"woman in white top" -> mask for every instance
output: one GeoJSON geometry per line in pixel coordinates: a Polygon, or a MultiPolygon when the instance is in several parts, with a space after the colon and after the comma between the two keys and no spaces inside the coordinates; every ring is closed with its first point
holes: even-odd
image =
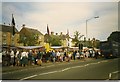
{"type": "Polygon", "coordinates": [[[13,67],[14,61],[14,51],[12,49],[10,53],[11,58],[10,62],[13,67]]]}
{"type": "Polygon", "coordinates": [[[26,66],[28,63],[28,53],[25,51],[24,50],[21,54],[22,64],[22,66],[26,66]]]}
{"type": "Polygon", "coordinates": [[[17,50],[16,55],[16,65],[19,66],[20,64],[20,58],[21,56],[19,50],[17,50]]]}
{"type": "Polygon", "coordinates": [[[58,63],[60,60],[60,53],[59,50],[56,54],[57,58],[58,63]]]}

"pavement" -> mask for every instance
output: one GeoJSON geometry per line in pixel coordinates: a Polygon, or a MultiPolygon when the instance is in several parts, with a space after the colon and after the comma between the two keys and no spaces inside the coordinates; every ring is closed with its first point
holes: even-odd
{"type": "MultiPolygon", "coordinates": [[[[11,71],[25,69],[30,68],[34,68],[40,66],[38,65],[32,65],[30,66],[24,66],[26,67],[18,66],[6,66],[2,67],[2,73],[6,72],[10,72],[11,71]]],[[[70,62],[62,61],[64,62],[54,62],[56,63],[50,62],[43,62],[41,66],[42,68],[42,66],[46,66],[54,64],[58,64],[65,63],[76,62],[80,61],[83,62],[95,60],[97,59],[93,58],[84,58],[86,59],[82,59],[70,60],[70,62]]],[[[101,59],[101,58],[100,57],[100,59],[101,59]]],[[[102,57],[102,59],[103,59],[103,58],[102,57]]]]}

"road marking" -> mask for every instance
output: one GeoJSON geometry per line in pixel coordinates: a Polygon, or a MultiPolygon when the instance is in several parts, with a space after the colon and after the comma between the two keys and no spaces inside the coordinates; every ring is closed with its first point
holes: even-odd
{"type": "Polygon", "coordinates": [[[108,62],[108,60],[102,60],[104,61],[100,61],[96,63],[89,63],[92,64],[97,64],[101,63],[108,62]]]}
{"type": "Polygon", "coordinates": [[[19,80],[23,80],[35,77],[38,75],[34,75],[30,76],[19,80]]]}
{"type": "Polygon", "coordinates": [[[64,71],[71,69],[69,68],[71,67],[67,68],[66,68],[61,71],[64,71]]]}
{"type": "MultiPolygon", "coordinates": [[[[101,61],[101,62],[93,63],[83,65],[79,66],[69,67],[58,71],[54,71],[43,73],[37,75],[33,75],[28,77],[26,77],[20,80],[23,80],[35,77],[39,75],[44,75],[54,73],[59,72],[63,72],[67,70],[70,70],[72,68],[76,68],[83,67],[87,66],[91,64],[91,65],[94,64],[98,64],[102,62],[107,62],[108,61],[101,61]]],[[[109,75],[109,78],[111,78],[112,74],[111,72],[109,75]]],[[[45,66],[47,67],[51,67],[56,65],[49,65],[51,66],[45,66]]],[[[112,73],[117,73],[119,71],[116,71],[112,73]]],[[[42,67],[40,68],[44,68],[46,67],[42,67]]]]}
{"type": "Polygon", "coordinates": [[[102,62],[97,62],[97,64],[101,63],[102,62]]]}
{"type": "Polygon", "coordinates": [[[85,66],[76,66],[74,67],[70,67],[72,68],[76,68],[83,67],[85,66]]]}
{"type": "MultiPolygon", "coordinates": [[[[84,67],[90,65],[88,64],[84,65],[72,67],[69,67],[58,71],[54,71],[43,73],[37,75],[33,75],[28,77],[26,77],[22,79],[19,80],[23,80],[35,77],[39,75],[44,75],[54,73],[59,72],[63,72],[72,68],[84,67]]],[[[52,66],[52,65],[51,64],[51,66],[52,66]]],[[[50,66],[49,65],[49,67],[50,67],[50,66]]]]}
{"type": "Polygon", "coordinates": [[[111,72],[114,73],[118,73],[120,71],[114,71],[116,72],[111,72]]]}
{"type": "Polygon", "coordinates": [[[90,64],[87,64],[83,66],[88,66],[90,64]]]}
{"type": "Polygon", "coordinates": [[[54,73],[58,72],[59,71],[54,71],[50,72],[38,74],[36,76],[36,74],[31,76],[20,79],[20,80],[24,80],[29,79],[35,77],[39,75],[44,75],[54,73]]]}
{"type": "MultiPolygon", "coordinates": [[[[8,74],[16,72],[17,72],[21,71],[20,72],[30,69],[35,69],[33,68],[26,68],[28,69],[24,69],[11,72],[1,73],[4,74],[8,74]]],[[[83,66],[87,66],[91,64],[98,64],[102,62],[108,62],[108,60],[103,60],[103,61],[95,63],[91,63],[83,66]]],[[[56,65],[48,65],[50,66],[41,67],[37,67],[36,69],[40,68],[51,67],[56,65]]],[[[76,67],[71,67],[74,68],[80,67],[78,66],[76,67]]],[[[61,64],[57,64],[60,65],[65,64],[63,63],[61,64]]],[[[71,64],[70,62],[69,64],[71,64]]]]}
{"type": "Polygon", "coordinates": [[[110,80],[112,78],[112,74],[118,73],[120,71],[115,71],[110,73],[109,72],[108,79],[106,80],[110,80]]]}
{"type": "MultiPolygon", "coordinates": [[[[98,64],[102,62],[108,62],[108,60],[104,60],[100,62],[87,64],[83,66],[78,66],[72,67],[70,68],[75,68],[87,66],[91,64],[98,64]]],[[[16,72],[19,72],[20,70],[20,72],[30,69],[30,68],[27,69],[19,70],[11,72],[1,73],[4,74],[8,74],[16,72]]],[[[54,65],[48,65],[50,66],[40,67],[36,67],[38,68],[42,68],[56,66],[54,65]]],[[[63,64],[59,64],[57,65],[61,65],[63,64]]],[[[34,69],[33,67],[32,69],[34,69]]]]}
{"type": "Polygon", "coordinates": [[[111,79],[112,73],[109,73],[109,79],[111,79]]]}
{"type": "MultiPolygon", "coordinates": [[[[38,75],[34,75],[27,77],[26,77],[22,79],[19,80],[23,80],[35,77],[39,75],[44,75],[54,73],[58,72],[62,72],[68,70],[72,68],[85,67],[83,66],[74,66],[76,67],[71,67],[67,68],[57,71],[48,72],[39,74],[38,75]]],[[[88,65],[87,63],[86,65],[88,65]]]]}
{"type": "Polygon", "coordinates": [[[44,75],[54,73],[59,72],[57,71],[52,71],[50,72],[38,74],[39,75],[44,75]]]}

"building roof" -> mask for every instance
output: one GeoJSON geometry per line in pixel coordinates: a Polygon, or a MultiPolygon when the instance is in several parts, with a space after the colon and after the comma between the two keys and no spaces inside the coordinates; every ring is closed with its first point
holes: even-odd
{"type": "MultiPolygon", "coordinates": [[[[1,25],[0,23],[0,31],[4,32],[8,32],[13,33],[13,27],[11,26],[5,25],[1,25]]],[[[15,27],[15,32],[19,32],[18,31],[15,27]]]]}
{"type": "Polygon", "coordinates": [[[17,46],[18,48],[27,49],[33,49],[42,48],[44,46],[17,46]]]}
{"type": "Polygon", "coordinates": [[[21,29],[25,29],[29,32],[33,34],[43,35],[41,32],[36,29],[28,28],[29,27],[24,27],[21,29]]]}
{"type": "Polygon", "coordinates": [[[51,46],[52,49],[58,49],[63,48],[63,46],[51,46]]]}
{"type": "Polygon", "coordinates": [[[65,40],[72,37],[70,37],[70,36],[66,34],[65,36],[65,34],[57,35],[50,35],[50,36],[47,34],[43,35],[45,36],[44,40],[47,41],[48,37],[52,36],[57,37],[61,38],[59,39],[61,40],[65,40]]]}

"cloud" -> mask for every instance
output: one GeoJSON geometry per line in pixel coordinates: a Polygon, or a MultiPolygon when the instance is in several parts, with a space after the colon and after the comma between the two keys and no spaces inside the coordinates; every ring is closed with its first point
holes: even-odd
{"type": "Polygon", "coordinates": [[[100,18],[98,19],[93,19],[88,22],[88,24],[89,32],[88,30],[89,36],[90,38],[94,37],[103,40],[105,40],[111,32],[117,30],[117,17],[118,19],[117,12],[117,7],[118,7],[117,3],[96,3],[98,2],[91,3],[81,2],[77,3],[75,2],[71,3],[63,2],[52,2],[46,3],[42,2],[38,3],[33,2],[32,4],[31,2],[25,3],[26,2],[20,3],[14,3],[10,2],[12,3],[3,3],[3,20],[11,22],[11,14],[14,13],[16,21],[16,24],[18,24],[18,27],[16,27],[20,30],[22,28],[21,25],[24,24],[31,27],[31,28],[35,28],[45,34],[46,32],[46,26],[48,23],[51,32],[52,31],[60,33],[62,31],[63,33],[67,33],[67,29],[69,29],[70,35],[74,35],[74,31],[78,30],[80,33],[85,35],[86,26],[85,21],[85,20],[95,16],[100,16],[100,18]],[[105,34],[106,36],[103,35],[105,34]]]}
{"type": "MultiPolygon", "coordinates": [[[[120,0],[29,0],[29,2],[118,2],[120,0]]],[[[5,0],[2,2],[28,2],[28,0],[17,0],[19,1],[13,0],[5,0]]]]}
{"type": "MultiPolygon", "coordinates": [[[[58,3],[42,3],[44,4],[40,4],[42,5],[42,9],[41,8],[35,12],[28,12],[31,13],[27,15],[27,18],[30,19],[34,20],[35,19],[37,21],[44,22],[48,22],[54,24],[65,24],[70,22],[70,23],[76,20],[76,19],[79,20],[84,18],[84,16],[87,16],[91,14],[90,10],[89,8],[84,6],[80,6],[80,5],[75,3],[75,4],[58,3]],[[39,10],[46,10],[46,12],[44,11],[42,12],[39,10]],[[82,12],[83,11],[85,12],[82,12]]],[[[40,6],[35,6],[38,7],[40,6]]]]}
{"type": "Polygon", "coordinates": [[[0,24],[2,21],[2,3],[0,3],[0,24]]]}
{"type": "MultiPolygon", "coordinates": [[[[85,5],[82,3],[73,3],[75,4],[71,3],[39,3],[39,4],[37,3],[33,3],[32,6],[33,7],[38,11],[32,12],[33,11],[28,12],[26,17],[24,18],[30,21],[28,23],[33,21],[38,24],[40,25],[38,26],[43,25],[44,25],[45,28],[46,23],[47,24],[49,24],[51,28],[51,30],[58,32],[59,31],[63,31],[63,29],[64,29],[66,33],[66,30],[70,28],[70,24],[75,23],[77,22],[75,21],[78,21],[86,19],[87,17],[88,16],[93,14],[90,10],[88,6],[87,5],[86,3],[85,5]],[[40,8],[39,6],[40,5],[40,8]]],[[[44,31],[44,27],[43,29],[44,31]]]]}

